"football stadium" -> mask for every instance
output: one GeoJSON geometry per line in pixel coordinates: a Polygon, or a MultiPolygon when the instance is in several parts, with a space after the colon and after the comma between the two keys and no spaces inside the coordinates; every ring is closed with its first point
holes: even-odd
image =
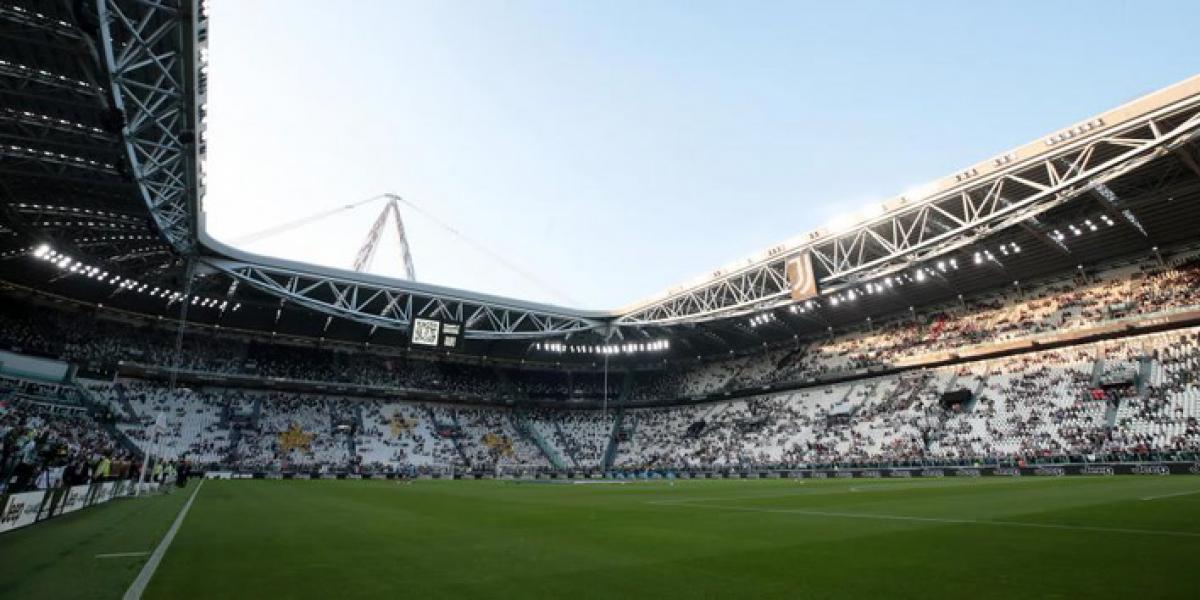
{"type": "MultiPolygon", "coordinates": [[[[340,268],[216,239],[205,211],[208,155],[233,150],[208,141],[210,6],[195,0],[0,0],[0,598],[1080,598],[1196,598],[1200,592],[1200,243],[1200,75],[1133,96],[993,155],[963,156],[961,169],[780,242],[663,291],[606,311],[434,283],[415,276],[424,256],[405,228],[424,208],[399,191],[255,222],[261,238],[311,230],[332,215],[366,214],[360,251],[340,268]],[[371,272],[372,262],[391,262],[400,275],[371,272]]],[[[590,275],[616,280],[635,263],[590,275]]],[[[867,178],[877,158],[855,166],[867,178]]]]}

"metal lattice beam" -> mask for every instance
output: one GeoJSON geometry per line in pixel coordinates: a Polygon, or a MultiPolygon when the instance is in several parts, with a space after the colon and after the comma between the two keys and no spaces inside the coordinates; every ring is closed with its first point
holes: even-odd
{"type": "Polygon", "coordinates": [[[570,313],[519,305],[442,292],[427,292],[395,286],[376,284],[273,266],[225,259],[205,258],[204,263],[238,282],[281,298],[290,303],[376,327],[406,330],[414,317],[428,317],[464,323],[467,338],[475,339],[518,338],[533,338],[594,330],[603,326],[602,321],[570,313]]]}
{"type": "Polygon", "coordinates": [[[152,217],[165,239],[180,253],[189,253],[195,246],[198,203],[202,190],[198,166],[204,150],[197,129],[203,125],[199,110],[204,98],[203,66],[200,62],[207,24],[201,7],[189,0],[96,0],[100,33],[98,42],[108,77],[113,108],[123,116],[122,137],[131,174],[152,217]]]}
{"type": "Polygon", "coordinates": [[[1047,139],[1048,150],[1029,160],[1018,161],[986,176],[966,179],[963,184],[935,195],[916,205],[902,206],[839,234],[826,236],[777,252],[752,264],[717,275],[702,284],[686,288],[632,309],[617,320],[622,325],[666,324],[728,317],[790,304],[789,289],[784,272],[787,259],[809,252],[823,291],[831,292],[891,274],[970,244],[985,236],[1039,215],[1086,192],[1103,187],[1106,182],[1186,144],[1200,135],[1200,97],[1193,97],[1066,144],[1047,139]]]}
{"type": "Polygon", "coordinates": [[[415,270],[407,236],[399,209],[400,198],[392,194],[384,194],[389,200],[368,232],[363,245],[358,252],[352,267],[354,271],[362,272],[370,264],[378,245],[381,234],[389,216],[393,217],[399,244],[401,263],[404,267],[406,278],[410,281],[416,281],[415,270]]]}

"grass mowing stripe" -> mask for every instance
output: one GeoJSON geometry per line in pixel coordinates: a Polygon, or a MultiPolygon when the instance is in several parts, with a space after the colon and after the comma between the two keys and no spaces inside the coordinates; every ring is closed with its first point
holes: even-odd
{"type": "Polygon", "coordinates": [[[139,600],[141,596],[183,522],[194,501],[196,496],[205,483],[202,479],[181,510],[178,516],[137,577],[123,596],[124,600],[139,600]]]}
{"type": "Polygon", "coordinates": [[[944,524],[957,524],[1018,527],[1129,534],[1153,535],[1179,537],[1200,538],[1200,532],[1194,532],[1089,526],[1083,526],[1047,523],[925,517],[917,516],[807,510],[803,509],[781,509],[729,506],[683,502],[662,505],[703,508],[732,511],[780,514],[794,514],[806,516],[819,516],[841,518],[920,522],[926,522],[944,524]]]}

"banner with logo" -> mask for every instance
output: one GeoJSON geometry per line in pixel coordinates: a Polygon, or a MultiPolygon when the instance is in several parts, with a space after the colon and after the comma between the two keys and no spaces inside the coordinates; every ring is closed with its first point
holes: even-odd
{"type": "Polygon", "coordinates": [[[90,485],[84,484],[70,487],[67,491],[65,499],[60,504],[55,513],[57,515],[73,512],[85,506],[90,485]]]}
{"type": "Polygon", "coordinates": [[[0,516],[0,532],[4,532],[31,524],[35,522],[46,494],[46,491],[35,491],[10,495],[0,516]]]}
{"type": "Polygon", "coordinates": [[[812,259],[810,252],[805,252],[797,256],[788,259],[785,264],[785,274],[789,287],[791,299],[796,302],[807,300],[818,295],[819,291],[816,278],[813,270],[812,259]]]}
{"type": "Polygon", "coordinates": [[[104,482],[106,483],[99,484],[95,499],[93,504],[100,504],[109,501],[112,497],[115,484],[114,482],[104,482]]]}
{"type": "Polygon", "coordinates": [[[42,521],[51,517],[56,504],[61,504],[64,499],[65,491],[60,489],[47,491],[47,495],[41,503],[41,508],[39,513],[36,518],[37,521],[42,521]]]}

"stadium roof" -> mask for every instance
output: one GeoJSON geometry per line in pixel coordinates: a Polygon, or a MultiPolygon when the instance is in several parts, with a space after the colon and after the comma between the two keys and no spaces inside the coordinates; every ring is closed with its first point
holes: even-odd
{"type": "Polygon", "coordinates": [[[1194,139],[1200,134],[1200,77],[1193,78],[984,161],[840,223],[798,237],[657,296],[614,311],[584,311],[254,255],[213,241],[202,225],[207,22],[202,5],[190,0],[101,0],[95,3],[2,2],[0,15],[0,279],[25,287],[154,316],[177,317],[185,306],[189,321],[240,329],[345,341],[404,345],[413,318],[427,317],[466,324],[469,353],[594,362],[595,351],[576,356],[539,352],[538,341],[575,347],[672,341],[669,351],[654,350],[638,357],[711,355],[804,336],[1035,278],[1089,268],[1113,259],[1195,242],[1200,218],[1200,159],[1194,139]],[[808,256],[821,293],[800,303],[793,300],[785,269],[789,258],[808,256]]]}

